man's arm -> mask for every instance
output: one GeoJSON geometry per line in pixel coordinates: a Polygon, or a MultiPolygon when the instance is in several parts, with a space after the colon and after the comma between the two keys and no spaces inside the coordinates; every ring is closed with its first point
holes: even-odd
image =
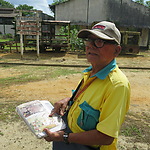
{"type": "MultiPolygon", "coordinates": [[[[113,142],[114,138],[100,132],[96,130],[89,130],[91,131],[87,131],[79,133],[71,133],[70,132],[69,137],[68,139],[69,143],[75,143],[85,145],[90,145],[88,146],[95,145],[109,145],[113,142]]],[[[51,133],[48,129],[44,129],[44,130],[47,134],[48,136],[44,139],[49,142],[54,141],[64,141],[63,138],[64,131],[52,132],[51,133]]]]}

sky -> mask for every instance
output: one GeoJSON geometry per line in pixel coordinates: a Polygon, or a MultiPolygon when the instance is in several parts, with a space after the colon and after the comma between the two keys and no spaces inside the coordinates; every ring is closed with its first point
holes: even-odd
{"type": "Polygon", "coordinates": [[[34,8],[35,9],[44,11],[42,12],[45,13],[49,15],[53,15],[53,14],[50,10],[49,6],[48,5],[54,2],[52,1],[54,0],[4,0],[8,2],[9,2],[15,6],[16,7],[21,4],[22,5],[26,4],[30,6],[33,6],[34,8]]]}
{"type": "MultiPolygon", "coordinates": [[[[36,9],[38,10],[42,10],[44,14],[45,13],[49,15],[52,15],[53,17],[53,14],[50,10],[48,5],[54,2],[52,1],[54,0],[4,0],[7,1],[14,5],[15,7],[21,4],[21,5],[26,4],[30,6],[32,6],[36,9]]],[[[146,1],[148,0],[143,0],[146,1]]],[[[132,0],[134,1],[136,0],[132,0]]]]}

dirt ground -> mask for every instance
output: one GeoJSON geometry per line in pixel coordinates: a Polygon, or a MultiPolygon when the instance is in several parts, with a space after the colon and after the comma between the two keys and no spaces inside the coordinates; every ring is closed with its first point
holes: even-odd
{"type": "MultiPolygon", "coordinates": [[[[39,82],[30,82],[25,84],[17,85],[13,85],[6,88],[0,88],[0,102],[6,103],[14,100],[19,101],[26,101],[39,99],[42,100],[48,100],[53,102],[61,99],[67,96],[71,96],[71,90],[75,88],[78,82],[81,77],[81,74],[73,74],[75,75],[63,76],[56,79],[37,81],[39,82]]],[[[23,150],[21,149],[28,150],[46,150],[51,149],[51,143],[47,143],[42,139],[36,139],[20,119],[18,122],[14,122],[6,123],[0,122],[0,130],[3,131],[3,135],[0,135],[0,149],[3,150],[23,150]]],[[[128,78],[131,84],[131,100],[130,111],[137,114],[146,113],[150,118],[150,91],[149,93],[150,85],[150,70],[145,70],[139,69],[141,70],[129,69],[122,69],[128,78]]],[[[118,57],[117,59],[118,65],[124,67],[124,66],[141,67],[150,67],[150,53],[148,53],[145,58],[141,55],[134,57],[118,57]]],[[[50,63],[73,64],[87,64],[85,58],[80,58],[76,55],[65,55],[61,57],[53,57],[49,56],[49,59],[42,59],[38,62],[34,61],[34,63],[50,63]]],[[[150,150],[150,143],[142,143],[138,142],[136,143],[132,143],[132,139],[124,136],[120,136],[119,142],[120,150],[150,150]],[[135,144],[139,148],[135,149],[135,144]]],[[[31,59],[27,59],[21,60],[15,56],[11,56],[6,54],[0,54],[0,62],[4,62],[4,59],[9,58],[10,62],[21,62],[28,63],[32,61],[31,59]]],[[[3,70],[0,75],[0,78],[9,77],[15,75],[9,72],[6,72],[3,70]]]]}

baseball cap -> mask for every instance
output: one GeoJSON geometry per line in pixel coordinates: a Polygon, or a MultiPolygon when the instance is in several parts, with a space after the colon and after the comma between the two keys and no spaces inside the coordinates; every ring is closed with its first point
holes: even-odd
{"type": "Polygon", "coordinates": [[[89,29],[83,29],[79,31],[78,36],[80,38],[87,38],[89,34],[92,34],[102,39],[106,40],[110,40],[115,41],[119,44],[120,44],[121,38],[121,36],[120,31],[119,31],[114,23],[106,21],[102,21],[98,23],[93,26],[91,30],[89,29]]]}

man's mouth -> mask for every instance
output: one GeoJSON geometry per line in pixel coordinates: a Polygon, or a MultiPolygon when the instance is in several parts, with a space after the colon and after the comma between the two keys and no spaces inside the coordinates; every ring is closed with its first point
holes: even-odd
{"type": "Polygon", "coordinates": [[[89,52],[88,54],[91,55],[97,55],[97,54],[89,52]]]}

